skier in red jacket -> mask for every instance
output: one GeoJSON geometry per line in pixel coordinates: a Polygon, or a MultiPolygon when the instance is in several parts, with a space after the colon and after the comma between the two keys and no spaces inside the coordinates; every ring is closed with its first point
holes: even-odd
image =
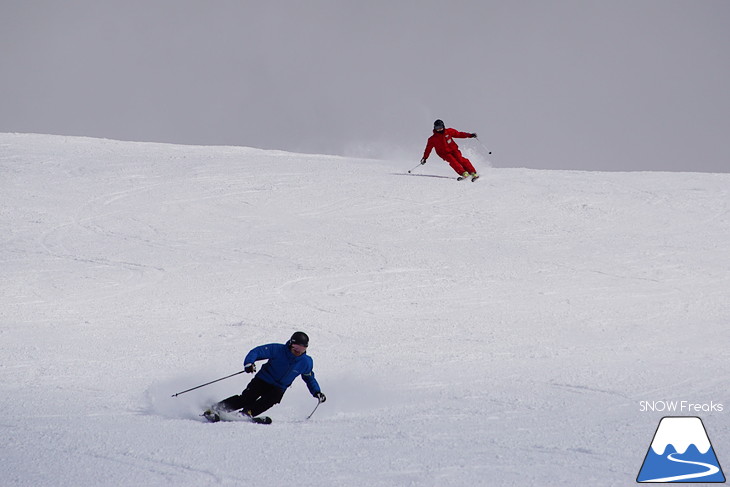
{"type": "Polygon", "coordinates": [[[429,137],[425,151],[421,160],[421,164],[425,164],[430,154],[432,149],[454,169],[459,175],[458,179],[460,180],[471,177],[473,181],[480,177],[479,176],[470,161],[462,155],[456,143],[453,138],[473,138],[477,137],[477,133],[470,133],[462,132],[452,128],[445,128],[444,122],[439,119],[434,122],[433,135],[429,137]]]}

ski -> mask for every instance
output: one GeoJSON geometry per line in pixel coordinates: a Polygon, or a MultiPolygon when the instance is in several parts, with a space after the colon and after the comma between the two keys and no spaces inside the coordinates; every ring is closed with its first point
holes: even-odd
{"type": "Polygon", "coordinates": [[[476,176],[459,176],[455,179],[458,181],[461,181],[470,178],[472,182],[476,181],[480,176],[478,175],[474,175],[476,176]]]}
{"type": "Polygon", "coordinates": [[[245,421],[251,422],[257,424],[272,424],[272,419],[267,416],[251,417],[236,411],[214,411],[209,409],[200,415],[209,422],[214,423],[222,421],[226,422],[245,421]]]}

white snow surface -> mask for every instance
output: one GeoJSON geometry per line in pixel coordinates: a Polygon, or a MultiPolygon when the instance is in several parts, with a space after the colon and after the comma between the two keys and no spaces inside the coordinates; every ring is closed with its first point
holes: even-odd
{"type": "Polygon", "coordinates": [[[0,483],[13,486],[500,486],[633,485],[662,413],[640,411],[639,401],[679,400],[725,403],[725,410],[688,414],[702,417],[721,463],[730,463],[730,428],[727,420],[730,306],[730,174],[666,173],[616,173],[491,169],[486,160],[474,160],[483,177],[475,183],[454,181],[451,169],[434,156],[412,176],[405,173],[419,160],[374,161],[233,147],[196,147],[26,134],[0,134],[0,432],[0,483]],[[171,394],[241,370],[244,355],[257,344],[285,341],[297,329],[308,333],[316,374],[328,400],[306,421],[316,402],[299,379],[270,412],[274,424],[206,423],[198,416],[207,404],[240,392],[251,377],[245,373],[172,399],[171,394]]]}

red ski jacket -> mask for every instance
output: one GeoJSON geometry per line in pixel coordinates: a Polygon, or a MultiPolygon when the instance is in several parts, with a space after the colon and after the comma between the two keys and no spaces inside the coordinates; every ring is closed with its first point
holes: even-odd
{"type": "Polygon", "coordinates": [[[458,152],[459,148],[453,138],[468,138],[472,136],[470,133],[462,132],[452,128],[447,128],[442,132],[438,132],[434,131],[433,135],[429,137],[426,148],[424,152],[423,158],[427,159],[434,148],[436,152],[442,158],[451,153],[458,152]]]}

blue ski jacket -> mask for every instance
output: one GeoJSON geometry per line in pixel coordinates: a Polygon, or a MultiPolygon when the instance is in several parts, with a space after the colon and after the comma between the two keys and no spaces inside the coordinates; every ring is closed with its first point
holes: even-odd
{"type": "Polygon", "coordinates": [[[298,357],[291,352],[288,345],[273,343],[254,347],[245,357],[244,364],[252,364],[256,361],[269,359],[255,376],[263,381],[285,390],[290,386],[297,377],[301,375],[310,392],[314,396],[321,391],[313,371],[313,360],[305,353],[298,357]]]}

